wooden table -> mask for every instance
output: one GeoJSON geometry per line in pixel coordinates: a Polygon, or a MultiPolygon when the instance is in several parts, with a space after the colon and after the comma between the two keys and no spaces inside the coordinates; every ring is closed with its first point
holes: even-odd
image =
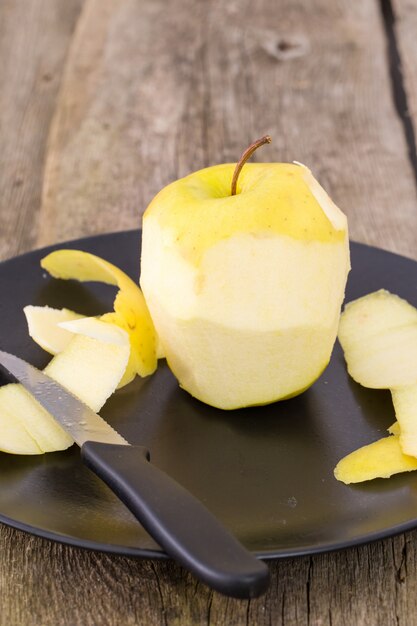
{"type": "MultiPolygon", "coordinates": [[[[3,0],[0,6],[0,254],[3,259],[40,246],[85,235],[138,227],[146,204],[163,185],[191,171],[219,162],[235,161],[246,144],[268,131],[274,143],[254,159],[299,160],[309,165],[340,207],[348,214],[352,238],[417,258],[417,157],[414,125],[417,119],[417,2],[413,0],[296,0],[227,0],[3,0]]],[[[0,624],[5,626],[40,625],[179,625],[183,624],[266,625],[417,625],[417,531],[344,552],[271,563],[272,585],[266,596],[249,602],[227,599],[208,590],[172,562],[147,562],[83,551],[44,540],[0,526],[0,624]]]]}

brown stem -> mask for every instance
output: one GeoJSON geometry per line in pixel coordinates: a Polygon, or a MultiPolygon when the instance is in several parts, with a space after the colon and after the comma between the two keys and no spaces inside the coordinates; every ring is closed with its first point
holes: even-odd
{"type": "Polygon", "coordinates": [[[271,137],[268,135],[266,135],[252,143],[243,153],[240,159],[235,168],[232,180],[231,191],[231,196],[236,195],[237,185],[238,178],[243,167],[249,158],[250,158],[257,148],[267,143],[271,143],[271,137]]]}

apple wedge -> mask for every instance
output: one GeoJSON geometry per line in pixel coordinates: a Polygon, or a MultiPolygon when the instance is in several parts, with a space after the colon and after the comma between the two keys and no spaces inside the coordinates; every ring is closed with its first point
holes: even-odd
{"type": "Polygon", "coordinates": [[[334,472],[336,479],[347,484],[363,482],[377,478],[388,478],[397,473],[412,471],[417,469],[417,459],[413,456],[405,455],[402,451],[398,435],[390,435],[358,449],[341,459],[335,468],[334,472]]]}
{"type": "Polygon", "coordinates": [[[71,340],[73,336],[72,333],[65,329],[60,327],[60,323],[65,322],[72,321],[83,318],[84,316],[67,309],[57,309],[46,306],[37,306],[29,305],[23,308],[28,326],[28,331],[31,338],[48,353],[55,355],[63,351],[71,340]]]}
{"type": "MultiPolygon", "coordinates": [[[[130,352],[129,335],[120,328],[95,319],[90,319],[84,325],[83,334],[75,334],[64,350],[52,359],[44,371],[52,378],[67,388],[97,413],[109,396],[114,392],[125,371],[130,352]]],[[[0,388],[0,449],[5,452],[16,454],[37,454],[65,449],[72,445],[73,441],[51,416],[31,397],[21,385],[12,383],[0,388]]]]}
{"type": "Polygon", "coordinates": [[[137,284],[121,270],[103,259],[92,254],[77,250],[58,250],[44,257],[40,265],[54,277],[62,279],[75,279],[81,281],[95,281],[117,286],[119,290],[114,301],[114,312],[103,315],[102,320],[116,325],[128,332],[131,345],[131,352],[128,365],[120,385],[126,384],[138,374],[143,377],[152,374],[157,366],[157,338],[153,323],[141,290],[137,284]]]}

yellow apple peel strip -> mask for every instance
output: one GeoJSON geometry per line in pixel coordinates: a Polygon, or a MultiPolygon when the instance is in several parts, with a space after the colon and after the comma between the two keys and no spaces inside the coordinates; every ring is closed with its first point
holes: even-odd
{"type": "Polygon", "coordinates": [[[338,337],[343,349],[349,372],[356,382],[366,387],[390,389],[396,416],[399,426],[400,445],[406,455],[417,456],[417,309],[405,300],[396,295],[381,289],[347,304],[341,316],[338,337]]]}
{"type": "Polygon", "coordinates": [[[66,280],[73,279],[83,282],[101,282],[111,285],[117,286],[119,290],[114,301],[114,311],[101,316],[100,320],[115,324],[129,333],[131,348],[131,353],[126,371],[119,386],[126,384],[138,374],[143,377],[152,374],[157,368],[157,338],[153,323],[142,292],[137,284],[121,270],[107,261],[95,255],[77,250],[59,250],[51,253],[42,259],[41,266],[50,273],[53,277],[66,280]]]}
{"type": "Polygon", "coordinates": [[[366,387],[379,388],[390,388],[397,420],[388,430],[394,436],[385,438],[357,450],[340,461],[335,471],[335,476],[344,482],[358,482],[378,477],[388,477],[396,473],[417,469],[417,426],[417,386],[412,384],[417,356],[417,349],[414,340],[417,328],[417,309],[401,298],[384,290],[380,290],[362,297],[348,304],[341,316],[339,331],[339,339],[343,349],[349,372],[356,381],[366,387]],[[342,475],[350,479],[343,481],[342,475]]]}
{"type": "Polygon", "coordinates": [[[417,458],[403,454],[398,435],[390,435],[358,449],[341,459],[334,470],[334,474],[336,479],[347,484],[358,483],[378,478],[388,478],[395,474],[399,473],[412,471],[417,469],[417,458]]]}

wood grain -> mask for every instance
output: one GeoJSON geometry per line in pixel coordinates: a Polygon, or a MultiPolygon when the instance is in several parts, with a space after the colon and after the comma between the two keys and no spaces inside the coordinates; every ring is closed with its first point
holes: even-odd
{"type": "Polygon", "coordinates": [[[388,14],[388,19],[392,19],[392,25],[398,50],[398,69],[404,82],[405,100],[405,108],[404,115],[408,120],[414,135],[414,157],[417,161],[417,148],[415,144],[417,125],[417,70],[415,61],[417,52],[417,42],[416,38],[417,26],[417,3],[411,0],[392,0],[392,4],[384,0],[387,5],[385,9],[388,14]]]}
{"type": "Polygon", "coordinates": [[[409,113],[414,120],[417,113],[417,96],[415,87],[417,79],[417,71],[414,61],[414,56],[417,44],[415,37],[415,31],[417,24],[417,4],[412,0],[392,0],[392,4],[391,8],[393,15],[394,27],[397,37],[398,46],[400,54],[404,81],[406,91],[409,102],[409,113]]]}
{"type": "MultiPolygon", "coordinates": [[[[416,257],[417,215],[415,180],[401,120],[394,104],[388,59],[389,48],[380,5],[376,0],[360,2],[313,0],[272,2],[180,0],[170,3],[159,0],[87,0],[74,35],[64,75],[61,68],[81,0],[4,0],[0,7],[0,58],[7,61],[0,69],[1,206],[0,255],[9,256],[37,244],[138,226],[145,206],[162,185],[190,171],[221,161],[233,161],[251,140],[269,131],[275,141],[257,160],[300,160],[308,163],[340,206],[348,213],[353,237],[416,257]],[[41,211],[39,207],[46,137],[55,110],[50,132],[41,211]]],[[[273,584],[264,597],[248,602],[228,599],[208,590],[172,562],[147,562],[78,550],[0,526],[0,626],[127,625],[316,626],[417,625],[417,531],[344,552],[270,563],[273,584]]],[[[407,92],[414,117],[413,39],[416,5],[409,0],[395,0],[399,45],[407,72],[407,92]]]]}
{"type": "Polygon", "coordinates": [[[398,624],[402,626],[412,626],[417,623],[415,614],[416,566],[416,533],[363,547],[334,554],[271,563],[272,585],[266,596],[249,602],[229,599],[210,591],[172,562],[147,562],[80,550],[33,537],[5,527],[0,534],[0,577],[1,605],[0,622],[1,626],[58,625],[109,626],[145,624],[149,626],[215,625],[220,626],[251,624],[257,625],[316,626],[369,626],[398,624]]]}
{"type": "Polygon", "coordinates": [[[0,210],[1,225],[0,257],[4,258],[33,247],[36,237],[37,221],[41,196],[43,166],[47,138],[68,45],[81,4],[82,0],[61,1],[49,0],[38,0],[25,3],[3,0],[0,6],[0,194],[1,201],[0,210]]]}

